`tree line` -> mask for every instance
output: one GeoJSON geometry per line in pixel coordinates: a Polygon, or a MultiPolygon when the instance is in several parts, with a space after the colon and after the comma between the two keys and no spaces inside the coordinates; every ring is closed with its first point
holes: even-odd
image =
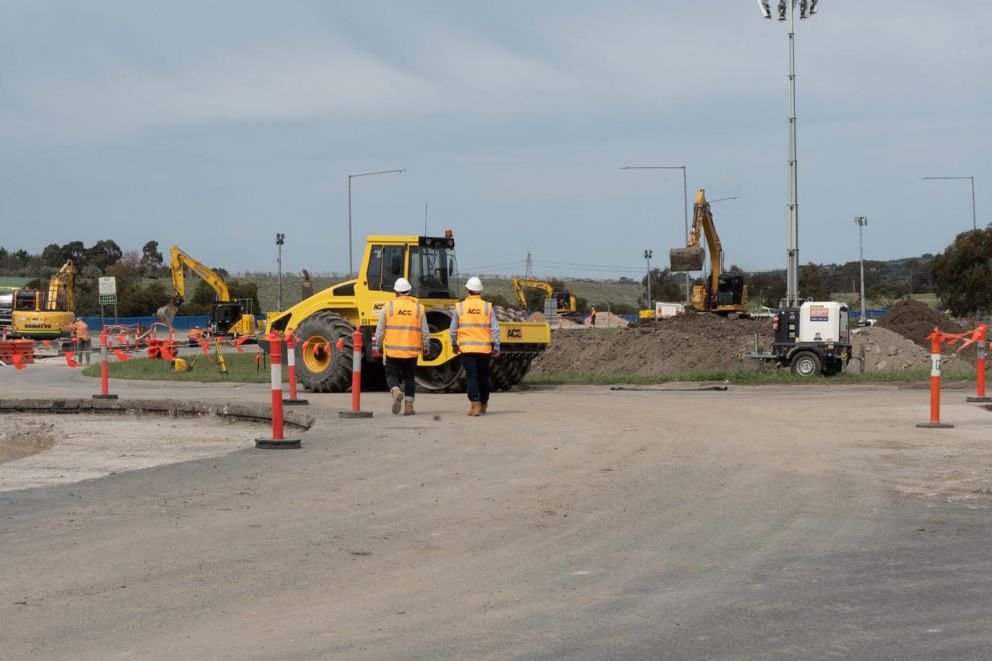
{"type": "MultiPolygon", "coordinates": [[[[139,253],[135,250],[123,251],[115,241],[103,238],[88,247],[81,241],[71,241],[63,245],[49,244],[38,254],[31,254],[22,249],[11,251],[0,245],[0,275],[30,278],[27,288],[45,288],[49,278],[71,259],[76,270],[75,287],[76,314],[80,316],[98,316],[101,312],[98,295],[98,277],[115,276],[118,302],[117,313],[121,317],[149,316],[175,296],[171,281],[171,270],[154,240],[146,242],[139,253]]],[[[203,280],[198,280],[192,292],[188,291],[180,314],[191,315],[210,315],[216,295],[203,280]]],[[[233,299],[252,299],[254,312],[260,310],[256,284],[232,279],[224,269],[214,268],[228,286],[233,299]]]]}

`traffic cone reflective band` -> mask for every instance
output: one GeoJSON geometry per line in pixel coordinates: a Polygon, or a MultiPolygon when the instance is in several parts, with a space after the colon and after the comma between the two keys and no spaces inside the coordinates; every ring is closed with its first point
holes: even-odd
{"type": "Polygon", "coordinates": [[[262,449],[294,449],[302,447],[300,439],[285,439],[283,435],[282,365],[282,338],[275,331],[266,336],[269,342],[271,362],[270,366],[272,414],[272,438],[256,438],[256,447],[262,449]]]}

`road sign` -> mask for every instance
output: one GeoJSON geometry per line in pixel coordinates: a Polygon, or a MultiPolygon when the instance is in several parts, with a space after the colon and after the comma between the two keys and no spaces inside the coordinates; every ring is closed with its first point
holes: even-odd
{"type": "Polygon", "coordinates": [[[117,301],[117,297],[116,294],[99,294],[99,301],[101,306],[108,305],[116,305],[117,301]]]}
{"type": "Polygon", "coordinates": [[[106,277],[100,277],[98,281],[99,294],[101,297],[109,295],[116,295],[116,278],[113,276],[108,276],[106,277]]]}

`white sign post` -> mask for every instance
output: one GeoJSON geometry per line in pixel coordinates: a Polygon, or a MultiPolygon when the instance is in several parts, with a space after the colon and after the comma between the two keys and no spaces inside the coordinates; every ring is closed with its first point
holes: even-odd
{"type": "Polygon", "coordinates": [[[117,310],[117,301],[116,278],[114,276],[98,277],[98,290],[101,309],[101,322],[104,318],[104,306],[113,304],[115,311],[115,323],[118,317],[117,310]]]}

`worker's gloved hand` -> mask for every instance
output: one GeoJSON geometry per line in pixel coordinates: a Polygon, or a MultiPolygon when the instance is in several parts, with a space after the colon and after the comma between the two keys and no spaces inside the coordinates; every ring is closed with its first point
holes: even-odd
{"type": "Polygon", "coordinates": [[[492,352],[492,357],[497,358],[500,356],[501,352],[499,348],[494,348],[492,352]]]}
{"type": "Polygon", "coordinates": [[[460,353],[460,349],[457,343],[453,343],[452,346],[452,350],[455,355],[456,353],[456,355],[460,353]]]}
{"type": "Polygon", "coordinates": [[[375,346],[373,346],[371,350],[371,355],[373,359],[379,359],[381,356],[380,352],[379,347],[375,346]]]}

